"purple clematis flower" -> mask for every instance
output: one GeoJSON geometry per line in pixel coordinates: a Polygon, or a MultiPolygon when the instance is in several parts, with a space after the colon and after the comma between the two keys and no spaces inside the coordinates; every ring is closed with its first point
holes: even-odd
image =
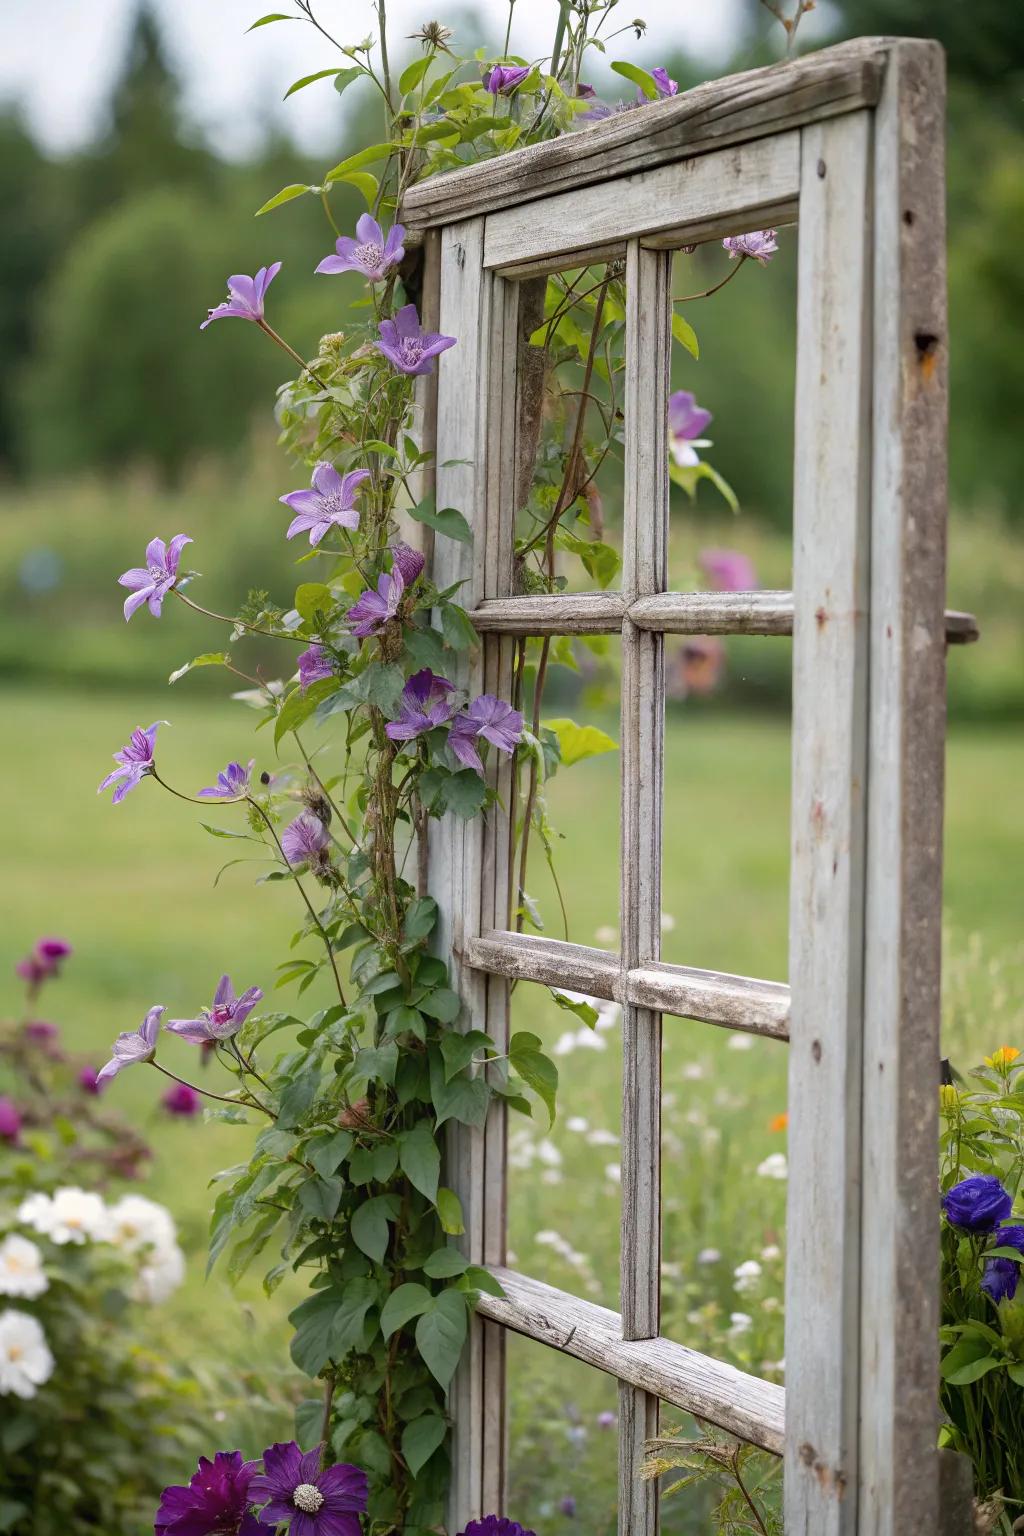
{"type": "Polygon", "coordinates": [[[676,95],[679,89],[677,82],[669,76],[665,68],[660,66],[652,69],[651,74],[656,84],[659,96],[664,98],[676,95]]]}
{"type": "Polygon", "coordinates": [[[253,758],[245,767],[237,761],[230,762],[222,772],[218,773],[216,785],[200,789],[197,797],[205,799],[231,800],[241,798],[248,793],[255,761],[253,758]]]}
{"type": "Polygon", "coordinates": [[[379,634],[388,622],[396,618],[405,585],[400,571],[396,570],[391,574],[384,573],[379,576],[376,591],[367,588],[347,613],[347,620],[353,627],[353,636],[363,639],[379,634]]]}
{"type": "Polygon", "coordinates": [[[97,1070],[91,1066],[84,1066],[78,1073],[77,1080],[82,1091],[91,1096],[97,1096],[101,1094],[105,1085],[100,1080],[97,1070]]]}
{"type": "Polygon", "coordinates": [[[22,1123],[22,1117],[15,1104],[9,1097],[0,1096],[0,1140],[10,1145],[15,1145],[19,1142],[22,1123]]]}
{"type": "Polygon", "coordinates": [[[309,812],[304,812],[291,822],[281,835],[281,845],[288,863],[293,866],[308,862],[314,862],[331,840],[328,830],[318,817],[309,812]]]}
{"type": "Polygon", "coordinates": [[[261,1536],[262,1529],[251,1507],[251,1486],[260,1463],[243,1461],[241,1451],[217,1452],[212,1462],[203,1456],[199,1459],[198,1468],[187,1486],[171,1486],[164,1490],[155,1521],[155,1536],[261,1536]]]}
{"type": "Polygon", "coordinates": [[[124,604],[124,615],[127,622],[139,607],[147,603],[152,614],[157,617],[161,615],[163,599],[176,585],[181,552],[186,545],[194,540],[189,536],[179,533],[167,546],[162,538],[152,539],[146,549],[146,568],[131,568],[118,578],[118,583],[123,587],[134,589],[124,604]]]}
{"type": "Polygon", "coordinates": [[[336,242],[336,254],[324,258],[314,271],[319,274],[332,274],[354,271],[361,273],[370,283],[381,282],[402,260],[405,253],[402,243],[405,231],[402,225],[396,224],[389,230],[386,239],[379,223],[368,213],[363,213],[356,224],[357,238],[342,235],[336,242]]]}
{"type": "Polygon", "coordinates": [[[184,1020],[168,1020],[167,1029],[192,1043],[202,1045],[209,1041],[225,1040],[236,1034],[254,1007],[263,997],[263,990],[257,986],[251,987],[236,998],[229,976],[225,974],[220,978],[211,1007],[202,1009],[199,1018],[184,1020]]]}
{"type": "Polygon", "coordinates": [[[776,230],[768,229],[725,238],[721,242],[732,260],[745,257],[753,258],[765,266],[777,250],[776,230]]]}
{"type": "Polygon", "coordinates": [[[342,477],[332,464],[322,460],[313,469],[310,489],[296,490],[278,499],[296,513],[285,535],[290,539],[308,530],[310,546],[316,547],[332,527],[355,529],[359,524],[359,512],[354,508],[355,493],[360,484],[370,476],[370,471],[363,469],[351,471],[342,477]]]}
{"type": "Polygon", "coordinates": [[[334,676],[337,669],[334,659],[329,651],[321,645],[315,643],[298,656],[298,670],[300,686],[304,693],[312,683],[334,676]]]}
{"type": "Polygon", "coordinates": [[[348,1464],[340,1464],[321,1470],[320,1448],[303,1453],[295,1442],[275,1444],[263,1453],[263,1472],[251,1480],[250,1494],[256,1502],[269,1499],[259,1516],[263,1526],[288,1524],[291,1536],[360,1536],[362,1527],[359,1515],[367,1509],[368,1481],[365,1471],[348,1464]]]}
{"type": "Polygon", "coordinates": [[[97,1075],[97,1083],[103,1083],[113,1078],[126,1068],[134,1064],[152,1061],[155,1056],[161,1017],[166,1010],[162,1005],[155,1005],[150,1009],[137,1031],[120,1033],[112,1048],[112,1058],[102,1067],[97,1075]]]}
{"type": "Polygon", "coordinates": [[[496,1515],[488,1515],[478,1520],[471,1520],[459,1536],[537,1536],[534,1532],[526,1529],[516,1521],[496,1515]]]}
{"type": "Polygon", "coordinates": [[[213,321],[221,318],[234,317],[246,319],[257,323],[263,321],[265,293],[280,270],[282,263],[278,261],[259,269],[255,276],[239,275],[230,276],[227,281],[230,298],[208,311],[207,319],[199,325],[202,331],[213,321]]]}
{"type": "MultiPolygon", "coordinates": [[[[636,110],[639,103],[632,101],[618,101],[612,105],[599,100],[595,100],[593,106],[583,113],[579,114],[577,121],[581,123],[593,123],[636,110]]],[[[640,100],[644,102],[648,99],[640,92],[640,100]]]]}
{"type": "Polygon", "coordinates": [[[1014,1225],[995,1229],[993,1236],[995,1245],[1014,1248],[1020,1251],[1021,1257],[1019,1261],[1000,1257],[986,1259],[981,1287],[996,1304],[1004,1300],[1012,1300],[1016,1293],[1021,1272],[1020,1265],[1024,1263],[1024,1226],[1014,1225]]]}
{"type": "Polygon", "coordinates": [[[492,694],[482,694],[453,720],[449,735],[449,744],[456,757],[464,765],[483,773],[483,765],[475,744],[477,738],[482,737],[507,754],[511,754],[522,739],[523,729],[523,714],[492,694]]]}
{"type": "Polygon", "coordinates": [[[430,668],[424,668],[409,678],[402,692],[398,719],[386,725],[387,736],[394,741],[407,741],[448,722],[456,710],[449,696],[455,689],[448,679],[434,675],[430,668]]]}
{"type": "Polygon", "coordinates": [[[161,1097],[161,1103],[165,1111],[173,1117],[192,1118],[200,1112],[202,1102],[200,1093],[188,1083],[173,1083],[161,1097]]]}
{"type": "Polygon", "coordinates": [[[392,557],[392,570],[401,577],[406,587],[410,588],[424,570],[425,558],[423,554],[400,541],[390,546],[392,557]]]}
{"type": "Polygon", "coordinates": [[[971,1175],[948,1190],[942,1199],[942,1208],[950,1225],[970,1233],[989,1233],[1011,1214],[1012,1198],[995,1175],[971,1175]]]}
{"type": "Polygon", "coordinates": [[[739,551],[728,549],[705,549],[698,554],[698,563],[716,591],[735,592],[756,590],[758,585],[755,568],[748,556],[739,551]]]}
{"type": "Polygon", "coordinates": [[[691,466],[700,462],[695,448],[710,445],[701,435],[712,419],[712,413],[697,405],[693,392],[680,390],[670,394],[668,402],[668,423],[670,452],[679,466],[691,466]]]}
{"type": "Polygon", "coordinates": [[[494,95],[510,95],[521,85],[531,72],[529,67],[496,65],[483,78],[484,88],[494,95]]]}
{"type": "Polygon", "coordinates": [[[72,953],[72,946],[60,938],[45,937],[38,940],[30,954],[16,964],[15,970],[17,975],[27,983],[34,993],[45,981],[58,976],[61,961],[72,953]]]}
{"type": "Polygon", "coordinates": [[[105,777],[96,793],[100,793],[120,780],[114,791],[112,803],[116,805],[122,801],[128,793],[135,789],[144,777],[152,773],[155,767],[154,756],[155,740],[159,725],[168,723],[157,721],[145,730],[137,728],[124,748],[114,754],[114,759],[120,765],[105,777]]]}
{"type": "Polygon", "coordinates": [[[433,358],[456,344],[456,338],[422,331],[415,305],[409,304],[399,310],[394,319],[386,319],[380,322],[380,339],[374,344],[397,370],[407,375],[425,375],[433,372],[433,358]]]}
{"type": "Polygon", "coordinates": [[[58,1026],[49,1021],[38,1019],[28,1020],[24,1025],[24,1037],[34,1044],[42,1046],[50,1054],[55,1054],[60,1036],[60,1031],[58,1026]]]}

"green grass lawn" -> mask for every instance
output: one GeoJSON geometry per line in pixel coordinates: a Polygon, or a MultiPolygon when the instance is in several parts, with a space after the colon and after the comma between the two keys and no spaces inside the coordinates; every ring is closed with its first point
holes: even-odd
{"type": "MultiPolygon", "coordinates": [[[[198,818],[231,826],[232,811],[206,815],[146,783],[117,810],[94,790],[131,728],[166,713],[159,754],[162,775],[192,794],[230,758],[256,755],[259,767],[273,767],[270,735],[251,736],[254,715],[189,697],[187,681],[168,696],[7,690],[0,701],[8,746],[0,767],[5,805],[5,919],[0,936],[0,972],[10,978],[8,1012],[19,1006],[11,967],[40,933],[60,933],[76,946],[64,979],[46,995],[44,1012],[99,1064],[118,1030],[135,1027],[154,1001],[181,1017],[209,999],[220,972],[269,989],[295,924],[292,893],[278,885],[254,889],[245,865],[213,878],[237,846],[208,837],[198,818]]],[[[780,1290],[778,1263],[770,1259],[754,1300],[735,1296],[731,1269],[780,1237],[786,1184],[757,1176],[757,1165],[785,1142],[770,1122],[785,1106],[785,1048],[759,1038],[740,1051],[714,1027],[669,1019],[665,1033],[665,1331],[698,1347],[713,1347],[760,1371],[781,1355],[781,1311],[760,1304],[780,1290]],[[729,1313],[753,1314],[750,1330],[730,1336],[729,1313]],[[716,1263],[697,1263],[707,1248],[722,1254],[716,1263]]],[[[694,705],[671,713],[667,742],[664,868],[665,959],[779,978],[786,970],[789,732],[785,721],[766,713],[743,718],[694,705]]],[[[614,1306],[618,1260],[619,1035],[614,1027],[596,1031],[597,1049],[572,1037],[576,1023],[537,988],[522,986],[515,995],[516,1024],[538,1029],[557,1051],[562,1080],[560,1119],[551,1133],[523,1122],[513,1132],[509,1241],[522,1268],[614,1306]]],[[[1024,843],[1024,739],[1007,731],[964,727],[949,744],[946,900],[950,940],[949,1033],[960,1060],[1021,1035],[1018,851],[1024,843]]],[[[267,1303],[255,1283],[235,1299],[216,1278],[202,1287],[209,1176],[245,1156],[247,1131],[164,1119],[156,1108],[163,1082],[141,1069],[119,1078],[109,1097],[130,1113],[158,1149],[150,1189],[176,1213],[191,1260],[188,1287],[168,1306],[164,1321],[182,1349],[222,1353],[237,1361],[283,1359],[287,1287],[267,1303]]],[[[598,1407],[615,1407],[612,1385],[518,1340],[512,1354],[514,1482],[521,1514],[545,1533],[558,1529],[557,1498],[593,1486],[593,1530],[610,1511],[610,1447],[592,1425],[598,1407]]],[[[618,760],[610,753],[553,781],[551,815],[560,832],[559,869],[575,940],[612,945],[617,922],[618,760]]],[[[556,903],[542,869],[531,883],[556,934],[556,903]]],[[[165,1056],[175,1070],[196,1069],[196,1051],[171,1040],[165,1056]]]]}

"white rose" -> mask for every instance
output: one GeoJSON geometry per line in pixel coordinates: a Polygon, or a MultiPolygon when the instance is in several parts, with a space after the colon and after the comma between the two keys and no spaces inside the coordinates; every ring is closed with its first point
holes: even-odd
{"type": "Polygon", "coordinates": [[[18,1212],[18,1219],[58,1245],[72,1243],[81,1244],[88,1240],[103,1241],[108,1239],[110,1229],[107,1209],[100,1195],[70,1186],[58,1189],[52,1197],[40,1194],[29,1196],[23,1203],[18,1212]]]}
{"type": "Polygon", "coordinates": [[[7,1309],[0,1313],[0,1395],[13,1395],[26,1400],[35,1397],[37,1388],[49,1379],[55,1369],[55,1362],[40,1325],[34,1317],[13,1309],[7,1309]]]}
{"type": "Polygon", "coordinates": [[[36,1244],[16,1233],[11,1233],[0,1242],[0,1295],[15,1296],[29,1299],[39,1296],[47,1290],[49,1283],[43,1269],[43,1256],[36,1244]]]}
{"type": "Polygon", "coordinates": [[[175,1246],[177,1234],[174,1221],[166,1208],[139,1194],[130,1194],[121,1198],[109,1211],[109,1241],[131,1254],[144,1248],[169,1249],[175,1246]]]}
{"type": "Polygon", "coordinates": [[[135,1295],[138,1300],[151,1304],[159,1304],[165,1301],[179,1288],[185,1277],[186,1266],[185,1255],[176,1243],[169,1247],[156,1249],[147,1256],[139,1271],[135,1288],[135,1295]]]}

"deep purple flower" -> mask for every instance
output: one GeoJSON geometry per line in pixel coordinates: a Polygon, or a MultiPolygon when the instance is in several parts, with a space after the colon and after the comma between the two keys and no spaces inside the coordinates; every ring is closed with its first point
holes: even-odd
{"type": "Polygon", "coordinates": [[[278,499],[297,514],[289,525],[286,536],[290,539],[308,530],[310,546],[316,547],[332,527],[355,529],[359,524],[359,514],[354,505],[356,489],[371,475],[367,469],[352,470],[342,478],[332,464],[321,460],[312,471],[311,487],[286,494],[278,499]]]}
{"type": "Polygon", "coordinates": [[[380,321],[380,338],[374,345],[399,371],[407,375],[424,375],[433,372],[433,358],[456,344],[456,338],[422,331],[415,305],[409,303],[399,310],[394,318],[380,321]]]}
{"type": "Polygon", "coordinates": [[[448,722],[454,713],[455,706],[448,697],[455,689],[447,679],[437,676],[427,667],[409,677],[401,696],[399,717],[386,725],[386,733],[391,740],[405,742],[448,722]]]}
{"type": "Polygon", "coordinates": [[[367,588],[347,613],[347,620],[353,627],[353,636],[363,639],[379,634],[388,622],[396,617],[400,601],[404,591],[404,582],[400,572],[396,570],[393,574],[384,573],[379,576],[376,591],[367,588]]]}
{"type": "Polygon", "coordinates": [[[200,1112],[202,1102],[200,1093],[188,1083],[173,1083],[162,1096],[161,1103],[166,1112],[174,1117],[191,1118],[200,1112]]]}
{"type": "Polygon", "coordinates": [[[24,1035],[28,1040],[49,1050],[51,1047],[55,1047],[60,1035],[60,1031],[58,1026],[49,1021],[38,1019],[28,1020],[24,1025],[24,1035]]]}
{"type": "Polygon", "coordinates": [[[38,940],[30,954],[15,965],[16,974],[28,983],[33,992],[45,981],[58,975],[61,961],[72,953],[72,946],[62,939],[54,937],[45,937],[38,940]]]}
{"type": "Polygon", "coordinates": [[[668,97],[676,95],[679,89],[677,82],[668,75],[667,70],[660,66],[652,69],[651,74],[655,82],[660,97],[668,97]]]}
{"type": "Polygon", "coordinates": [[[596,89],[591,85],[583,82],[579,82],[576,88],[575,95],[577,99],[597,100],[597,95],[596,89]]]}
{"type": "Polygon", "coordinates": [[[194,540],[189,536],[179,533],[167,546],[162,538],[153,538],[146,548],[146,567],[129,569],[118,578],[118,584],[133,590],[124,603],[124,615],[127,622],[136,610],[147,602],[151,613],[158,618],[161,614],[163,600],[176,584],[181,554],[185,546],[194,540]]]}
{"type": "Polygon", "coordinates": [[[120,1033],[112,1048],[112,1058],[102,1067],[97,1075],[98,1082],[102,1083],[114,1077],[128,1066],[154,1060],[161,1017],[166,1009],[160,1005],[155,1005],[148,1012],[143,1022],[136,1031],[120,1033]]]}
{"type": "Polygon", "coordinates": [[[561,1498],[558,1507],[559,1513],[570,1518],[575,1517],[576,1511],[576,1499],[571,1495],[566,1495],[561,1498]]]}
{"type": "Polygon", "coordinates": [[[995,1246],[1016,1248],[1021,1254],[1020,1262],[1000,1257],[986,1259],[982,1284],[982,1288],[996,1304],[1004,1300],[1012,1300],[1015,1296],[1021,1271],[1019,1263],[1024,1263],[1024,1226],[1013,1225],[996,1229],[993,1234],[995,1246]]]}
{"type": "Polygon", "coordinates": [[[293,866],[316,860],[329,843],[330,837],[328,830],[318,817],[309,812],[304,812],[291,822],[281,835],[281,845],[288,863],[293,866]]]}
{"type": "MultiPolygon", "coordinates": [[[[581,123],[592,123],[637,110],[638,103],[633,101],[618,101],[613,104],[608,104],[599,100],[595,100],[594,105],[585,112],[578,115],[577,121],[581,123]]],[[[640,100],[645,102],[647,98],[640,93],[640,100]]]]}
{"type": "Polygon", "coordinates": [[[411,587],[423,571],[425,564],[425,556],[400,540],[390,547],[392,558],[392,569],[394,573],[400,575],[406,587],[411,587]]]}
{"type": "Polygon", "coordinates": [[[105,1084],[101,1082],[97,1070],[93,1067],[87,1065],[80,1069],[77,1079],[79,1085],[84,1092],[91,1096],[97,1096],[102,1093],[105,1084]]]}
{"type": "Polygon", "coordinates": [[[494,695],[482,694],[453,720],[449,736],[449,744],[456,757],[464,765],[483,773],[483,765],[475,745],[476,739],[481,736],[503,752],[511,754],[522,739],[523,723],[522,713],[494,695]]]}
{"type": "Polygon", "coordinates": [[[0,1140],[15,1146],[19,1141],[22,1122],[20,1113],[12,1100],[5,1096],[0,1096],[0,1140]]]}
{"type": "Polygon", "coordinates": [[[942,1208],[951,1226],[970,1233],[989,1233],[1011,1214],[1012,1200],[998,1178],[992,1175],[972,1175],[952,1187],[942,1198],[942,1208]]]}
{"type": "Polygon", "coordinates": [[[776,230],[768,229],[724,238],[722,242],[731,259],[746,257],[753,258],[765,266],[777,250],[776,230]]]}
{"type": "Polygon", "coordinates": [[[240,798],[248,793],[255,761],[253,758],[245,767],[237,761],[230,762],[218,775],[216,785],[198,790],[198,798],[226,800],[231,800],[240,798]]]}
{"type": "Polygon", "coordinates": [[[160,724],[167,723],[157,721],[145,730],[137,728],[124,748],[114,754],[114,759],[120,766],[107,775],[98,788],[99,794],[119,780],[111,802],[116,805],[122,801],[128,793],[135,789],[143,778],[154,771],[154,752],[156,735],[160,724]]]}
{"type": "Polygon", "coordinates": [[[507,1518],[492,1514],[469,1522],[459,1536],[536,1536],[535,1532],[526,1529],[517,1522],[507,1518]]]}
{"type": "Polygon", "coordinates": [[[715,590],[729,592],[736,592],[756,590],[758,584],[755,569],[749,557],[740,551],[728,549],[705,549],[698,554],[698,563],[715,590]]]}
{"type": "Polygon", "coordinates": [[[269,1500],[258,1516],[263,1526],[288,1523],[291,1536],[361,1536],[360,1514],[367,1509],[368,1481],[365,1471],[348,1464],[340,1464],[321,1470],[320,1448],[303,1453],[295,1442],[275,1444],[263,1453],[263,1472],[252,1479],[250,1494],[254,1501],[269,1500]]]}
{"type": "Polygon", "coordinates": [[[338,668],[330,652],[318,643],[314,643],[298,657],[298,671],[300,687],[304,693],[312,683],[334,676],[338,668]]]}
{"type": "Polygon", "coordinates": [[[371,283],[383,281],[392,269],[400,263],[405,253],[402,243],[405,231],[402,225],[396,224],[389,230],[386,239],[379,223],[367,212],[359,217],[356,225],[357,237],[341,236],[336,242],[336,255],[325,257],[314,271],[319,274],[332,274],[353,271],[359,272],[371,283]]]}
{"type": "Polygon", "coordinates": [[[259,1466],[257,1461],[243,1462],[241,1451],[217,1452],[212,1462],[201,1456],[198,1468],[187,1486],[171,1486],[164,1490],[155,1521],[155,1536],[261,1536],[261,1528],[251,1508],[251,1485],[259,1466]]]}
{"type": "Polygon", "coordinates": [[[670,452],[679,466],[691,466],[700,462],[695,448],[709,445],[702,435],[712,418],[712,413],[697,405],[693,392],[680,390],[670,394],[668,402],[668,426],[670,452]]]}
{"type": "Polygon", "coordinates": [[[227,281],[230,298],[208,311],[207,319],[201,323],[200,330],[204,329],[213,321],[221,318],[236,317],[258,322],[264,317],[264,299],[267,290],[281,268],[282,263],[278,261],[259,269],[255,276],[239,275],[230,276],[227,281]]]}
{"type": "Polygon", "coordinates": [[[496,65],[483,78],[483,84],[486,90],[496,96],[500,94],[511,95],[525,80],[531,72],[529,67],[496,65]]]}
{"type": "Polygon", "coordinates": [[[263,990],[257,986],[250,987],[241,995],[236,997],[229,976],[225,974],[220,978],[211,1007],[202,1009],[199,1017],[187,1020],[173,1019],[167,1022],[167,1029],[192,1043],[201,1045],[210,1040],[225,1040],[236,1034],[254,1007],[263,997],[263,990]]]}

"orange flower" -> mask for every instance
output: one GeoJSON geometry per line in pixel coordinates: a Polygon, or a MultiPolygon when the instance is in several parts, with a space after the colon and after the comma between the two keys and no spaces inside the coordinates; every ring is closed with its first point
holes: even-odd
{"type": "Polygon", "coordinates": [[[773,1117],[769,1123],[769,1129],[773,1132],[783,1132],[787,1129],[789,1120],[788,1112],[781,1112],[773,1117]]]}
{"type": "Polygon", "coordinates": [[[1021,1055],[1020,1049],[1011,1046],[1003,1045],[992,1056],[984,1058],[986,1064],[994,1068],[1001,1069],[1007,1067],[1021,1055]]]}

